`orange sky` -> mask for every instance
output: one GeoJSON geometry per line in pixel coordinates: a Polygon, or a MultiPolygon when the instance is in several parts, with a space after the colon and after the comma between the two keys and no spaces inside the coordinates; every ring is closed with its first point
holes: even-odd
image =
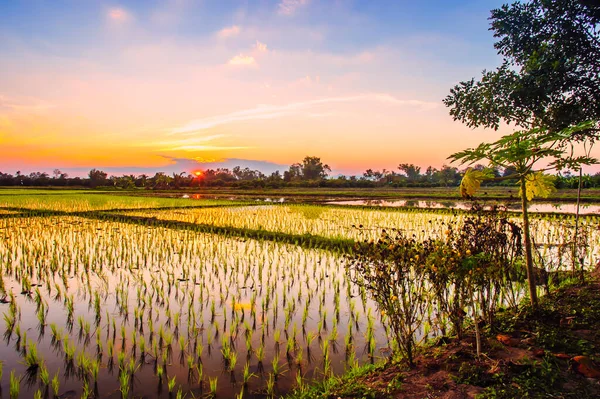
{"type": "Polygon", "coordinates": [[[426,31],[371,35],[368,40],[343,40],[358,29],[365,29],[364,36],[384,25],[383,16],[367,16],[339,5],[340,21],[315,22],[317,3],[311,1],[274,3],[257,10],[214,10],[221,18],[208,19],[214,26],[203,25],[202,32],[179,34],[191,12],[186,1],[171,1],[172,8],[143,9],[124,5],[90,7],[78,11],[88,22],[82,26],[78,20],[54,19],[55,30],[45,34],[0,27],[0,49],[5,55],[0,66],[0,171],[115,167],[164,168],[176,159],[207,160],[237,159],[266,161],[286,166],[308,155],[319,156],[337,172],[355,174],[368,168],[391,169],[404,162],[441,167],[450,153],[499,137],[499,132],[469,129],[452,120],[441,101],[455,82],[477,76],[484,67],[493,68],[497,60],[484,17],[473,17],[470,35],[426,31]],[[349,19],[362,22],[352,31],[343,23],[349,19]],[[476,31],[483,37],[468,41],[476,31]]]}

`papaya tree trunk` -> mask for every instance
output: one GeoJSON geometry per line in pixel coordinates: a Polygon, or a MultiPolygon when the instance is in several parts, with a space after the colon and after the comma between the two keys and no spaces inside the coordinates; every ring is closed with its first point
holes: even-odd
{"type": "Polygon", "coordinates": [[[528,212],[528,202],[526,192],[526,183],[525,176],[520,177],[522,204],[523,230],[523,236],[525,245],[526,265],[528,284],[531,304],[534,310],[536,310],[538,304],[534,269],[533,265],[532,250],[528,212]]]}
{"type": "MultiPolygon", "coordinates": [[[[579,173],[578,186],[577,195],[576,212],[574,233],[572,245],[572,258],[573,276],[575,276],[577,272],[578,248],[578,241],[580,210],[580,206],[582,183],[582,169],[580,166],[579,173]]],[[[579,276],[582,283],[584,280],[584,275],[583,271],[585,266],[582,263],[580,266],[580,272],[581,272],[579,276]]]]}

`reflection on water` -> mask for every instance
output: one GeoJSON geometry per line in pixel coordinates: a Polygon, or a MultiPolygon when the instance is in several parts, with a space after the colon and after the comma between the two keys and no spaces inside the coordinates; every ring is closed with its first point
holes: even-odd
{"type": "MultiPolygon", "coordinates": [[[[0,356],[6,376],[13,370],[18,378],[27,374],[22,347],[36,346],[51,377],[57,375],[60,397],[81,397],[85,380],[98,397],[120,398],[119,379],[123,369],[132,370],[131,397],[173,398],[179,389],[190,397],[206,397],[210,390],[210,379],[218,379],[217,394],[223,398],[231,398],[243,391],[245,398],[267,398],[269,376],[277,375],[273,390],[277,397],[294,388],[298,376],[308,383],[329,373],[340,374],[356,360],[362,364],[373,360],[367,351],[366,330],[374,328],[374,357],[383,357],[389,345],[374,304],[347,279],[342,256],[330,252],[265,241],[232,238],[181,230],[68,217],[0,219],[0,228],[8,233],[0,243],[0,298],[6,297],[8,303],[0,303],[0,317],[9,318],[14,305],[16,325],[0,342],[0,356]],[[91,377],[89,362],[98,363],[97,379],[91,377]],[[243,384],[245,366],[251,374],[247,385],[243,384]],[[171,394],[167,383],[172,379],[175,385],[171,394]],[[324,350],[331,363],[324,364],[324,350]]],[[[39,385],[39,370],[29,385],[23,377],[20,397],[33,397],[39,385]]],[[[0,380],[0,394],[9,392],[9,378],[0,380]]]]}
{"type": "MultiPolygon", "coordinates": [[[[471,209],[472,203],[467,201],[440,201],[418,200],[342,200],[340,201],[329,201],[325,204],[340,205],[367,206],[396,207],[410,207],[436,209],[459,209],[466,210],[471,209]]],[[[576,213],[576,204],[572,203],[536,203],[531,204],[528,208],[530,212],[557,213],[576,213]]],[[[600,214],[600,205],[594,204],[580,204],[580,214],[600,214]]],[[[510,211],[521,211],[521,205],[517,202],[505,204],[510,211]]],[[[498,202],[487,206],[488,208],[494,205],[498,205],[498,202]]]]}

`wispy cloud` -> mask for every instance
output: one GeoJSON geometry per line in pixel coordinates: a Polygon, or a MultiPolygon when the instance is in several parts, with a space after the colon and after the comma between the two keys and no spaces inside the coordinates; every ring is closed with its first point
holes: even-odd
{"type": "Polygon", "coordinates": [[[44,101],[36,99],[23,99],[11,98],[0,94],[0,112],[4,110],[14,111],[21,112],[35,112],[44,111],[54,107],[55,106],[44,101]]]}
{"type": "Polygon", "coordinates": [[[156,147],[160,146],[163,147],[167,147],[167,149],[173,148],[178,146],[191,145],[200,143],[204,143],[223,138],[227,137],[227,135],[221,134],[217,134],[213,135],[196,137],[185,139],[172,140],[160,141],[150,141],[138,144],[139,147],[156,147]]]}
{"type": "Polygon", "coordinates": [[[286,15],[293,15],[298,9],[307,4],[310,0],[282,0],[278,5],[278,10],[279,14],[286,15]]]}
{"type": "Polygon", "coordinates": [[[227,27],[220,30],[217,34],[218,37],[222,39],[230,38],[239,35],[239,34],[241,30],[240,26],[236,25],[232,25],[234,26],[227,27]]]}
{"type": "MultiPolygon", "coordinates": [[[[237,158],[206,158],[201,156],[190,158],[179,158],[166,155],[162,155],[163,158],[167,159],[172,163],[167,167],[171,170],[176,171],[185,170],[190,171],[199,169],[208,169],[227,168],[231,169],[238,165],[242,168],[247,167],[254,170],[259,170],[267,174],[273,173],[278,170],[281,171],[288,169],[288,165],[280,164],[264,160],[245,159],[237,158]]],[[[154,167],[153,173],[156,169],[154,167]]]]}
{"type": "Polygon", "coordinates": [[[188,152],[197,151],[223,151],[249,149],[254,147],[242,146],[230,146],[208,145],[186,145],[182,146],[164,149],[164,151],[190,151],[188,152]]]}
{"type": "Polygon", "coordinates": [[[228,62],[229,65],[240,66],[256,66],[256,61],[254,57],[252,56],[247,55],[239,54],[230,59],[228,62]]]}
{"type": "Polygon", "coordinates": [[[139,147],[152,147],[156,148],[156,151],[165,152],[182,151],[186,152],[199,151],[217,151],[238,150],[252,148],[254,147],[241,146],[237,145],[232,146],[223,144],[210,144],[212,141],[228,137],[228,135],[220,134],[213,135],[203,136],[182,139],[155,141],[150,141],[136,145],[139,147]]]}
{"type": "Polygon", "coordinates": [[[255,49],[259,52],[267,52],[268,50],[267,46],[266,44],[261,42],[257,40],[255,44],[255,49]]]}
{"type": "Polygon", "coordinates": [[[109,9],[108,8],[107,14],[106,14],[109,19],[110,20],[118,23],[122,23],[126,22],[131,19],[131,15],[128,11],[123,8],[119,7],[113,7],[109,9]]]}
{"type": "Polygon", "coordinates": [[[376,93],[342,97],[332,97],[292,103],[284,105],[260,105],[254,108],[239,111],[227,114],[195,120],[184,125],[171,130],[172,134],[190,133],[211,128],[217,126],[241,121],[273,119],[298,113],[304,110],[317,106],[336,103],[361,102],[377,102],[397,106],[409,106],[424,109],[431,109],[437,107],[437,103],[415,100],[406,100],[398,99],[388,94],[382,93],[376,93]]]}

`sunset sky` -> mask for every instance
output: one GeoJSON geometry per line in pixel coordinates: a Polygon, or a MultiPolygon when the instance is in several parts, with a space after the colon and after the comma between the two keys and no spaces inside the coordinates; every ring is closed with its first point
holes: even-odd
{"type": "Polygon", "coordinates": [[[501,134],[490,130],[472,130],[452,120],[441,101],[458,80],[465,80],[499,64],[488,23],[489,10],[502,5],[502,1],[247,0],[95,1],[0,1],[0,172],[64,169],[75,174],[94,167],[112,171],[192,171],[200,162],[211,166],[239,164],[270,169],[300,161],[306,155],[319,156],[338,173],[362,173],[366,168],[393,169],[402,162],[441,167],[450,153],[497,138],[501,134]]]}

